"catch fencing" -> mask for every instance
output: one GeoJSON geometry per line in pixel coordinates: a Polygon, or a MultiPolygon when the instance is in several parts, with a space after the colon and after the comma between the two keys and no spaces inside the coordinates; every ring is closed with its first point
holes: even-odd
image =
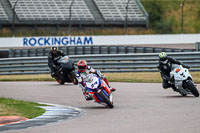
{"type": "MultiPolygon", "coordinates": [[[[83,59],[87,61],[89,65],[96,69],[100,70],[103,72],[158,72],[157,66],[158,64],[158,53],[141,53],[139,54],[109,54],[99,55],[101,54],[93,55],[73,55],[69,56],[75,63],[75,67],[77,64],[78,60],[83,59]]],[[[49,73],[48,62],[47,56],[43,56],[39,57],[26,57],[12,58],[8,58],[0,59],[0,75],[4,75],[25,74],[47,74],[49,73]]],[[[191,67],[190,71],[200,71],[200,52],[181,52],[179,53],[169,53],[168,55],[175,58],[176,59],[191,67]]]]}

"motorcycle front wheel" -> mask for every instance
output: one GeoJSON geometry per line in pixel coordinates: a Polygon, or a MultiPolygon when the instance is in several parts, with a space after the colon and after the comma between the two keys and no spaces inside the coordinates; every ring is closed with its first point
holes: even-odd
{"type": "Polygon", "coordinates": [[[187,82],[186,81],[187,87],[195,97],[199,97],[199,93],[193,82],[190,80],[187,82]]]}
{"type": "Polygon", "coordinates": [[[98,93],[103,100],[103,102],[104,102],[111,108],[115,107],[114,106],[111,102],[109,98],[101,91],[98,93]]]}

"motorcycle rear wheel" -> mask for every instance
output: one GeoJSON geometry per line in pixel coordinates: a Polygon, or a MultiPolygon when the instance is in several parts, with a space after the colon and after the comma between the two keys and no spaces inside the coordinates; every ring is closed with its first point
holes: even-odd
{"type": "Polygon", "coordinates": [[[193,82],[190,80],[187,82],[187,86],[188,88],[195,97],[199,97],[199,93],[193,82]]]}
{"type": "Polygon", "coordinates": [[[61,80],[57,80],[57,82],[61,85],[63,85],[65,82],[61,80]]]}
{"type": "Polygon", "coordinates": [[[101,91],[98,93],[105,103],[111,108],[115,107],[114,106],[111,102],[109,98],[101,91]]]}
{"type": "Polygon", "coordinates": [[[78,80],[76,79],[76,75],[73,73],[71,73],[70,76],[72,81],[74,85],[78,85],[78,80]]]}

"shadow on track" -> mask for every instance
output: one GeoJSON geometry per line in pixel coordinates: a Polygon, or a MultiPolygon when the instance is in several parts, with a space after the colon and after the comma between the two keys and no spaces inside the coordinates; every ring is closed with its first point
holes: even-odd
{"type": "Polygon", "coordinates": [[[178,95],[174,96],[163,96],[166,98],[196,98],[193,96],[185,96],[178,95]]]}
{"type": "Polygon", "coordinates": [[[65,84],[61,85],[57,83],[53,84],[49,84],[49,86],[76,86],[73,84],[65,84]]]}
{"type": "Polygon", "coordinates": [[[100,109],[110,109],[110,108],[103,106],[92,106],[88,107],[80,107],[78,108],[85,109],[95,109],[93,110],[100,109]]]}

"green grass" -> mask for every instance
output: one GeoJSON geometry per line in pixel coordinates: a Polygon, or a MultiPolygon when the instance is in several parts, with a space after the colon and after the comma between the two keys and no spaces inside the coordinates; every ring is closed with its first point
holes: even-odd
{"type": "Polygon", "coordinates": [[[45,112],[45,109],[43,109],[39,107],[36,106],[47,106],[45,105],[32,102],[28,102],[19,100],[15,100],[10,98],[6,98],[0,97],[0,116],[22,116],[30,119],[33,118],[34,118],[41,115],[45,112]]]}
{"type": "MultiPolygon", "coordinates": [[[[106,76],[110,82],[125,82],[142,83],[161,83],[162,81],[161,77],[159,72],[133,72],[129,73],[105,73],[106,76]]],[[[196,83],[200,83],[200,72],[191,72],[191,74],[193,77],[194,82],[196,83]]]]}
{"type": "Polygon", "coordinates": [[[0,75],[0,81],[54,81],[56,80],[49,75],[51,74],[40,74],[38,75],[0,75]]]}
{"type": "MultiPolygon", "coordinates": [[[[141,0],[142,3],[149,14],[149,23],[150,27],[154,33],[181,33],[181,17],[182,13],[181,10],[181,6],[180,6],[183,0],[141,0]]],[[[184,19],[183,32],[186,33],[199,33],[200,31],[200,0],[186,0],[184,4],[184,13],[183,17],[184,19]]]]}

